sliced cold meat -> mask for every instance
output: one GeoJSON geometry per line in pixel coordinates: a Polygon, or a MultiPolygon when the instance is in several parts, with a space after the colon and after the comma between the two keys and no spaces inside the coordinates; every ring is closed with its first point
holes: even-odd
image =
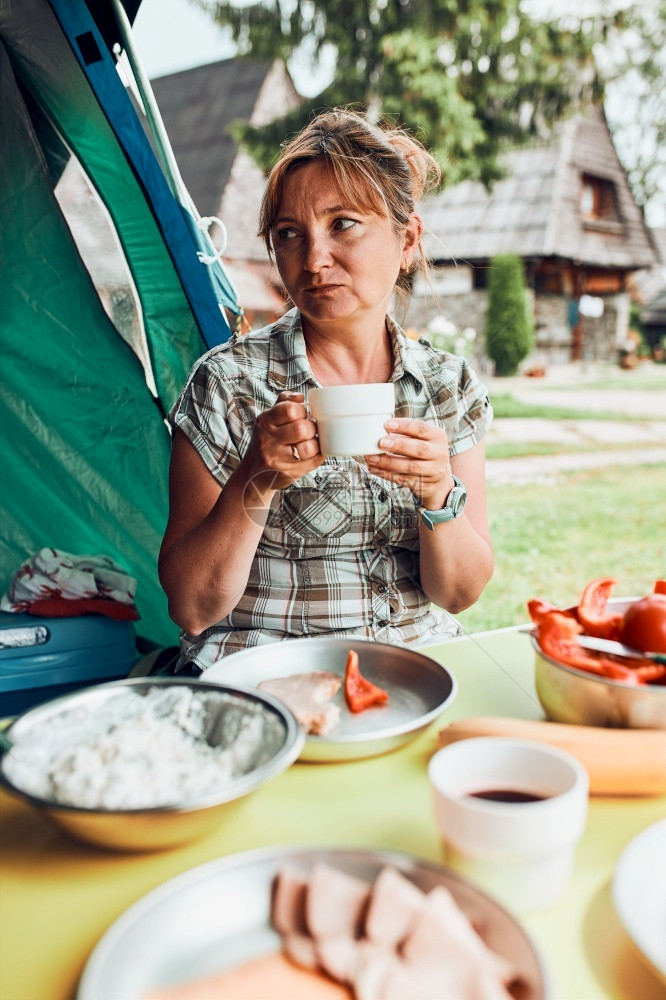
{"type": "Polygon", "coordinates": [[[395,947],[407,936],[426,898],[424,893],[396,869],[387,865],[381,870],[372,887],[365,924],[365,932],[370,939],[384,944],[388,947],[395,947]]]}
{"type": "MultiPolygon", "coordinates": [[[[357,939],[348,936],[342,937],[321,936],[316,943],[316,952],[320,967],[335,979],[341,982],[354,985],[356,996],[364,1000],[364,996],[359,990],[359,983],[372,979],[382,982],[384,977],[384,969],[381,970],[381,980],[372,972],[378,968],[377,962],[384,966],[388,957],[392,956],[393,952],[383,945],[365,938],[357,939]]],[[[370,991],[365,995],[374,997],[375,994],[370,991]]]]}
{"type": "Polygon", "coordinates": [[[306,934],[305,911],[306,892],[308,883],[306,878],[288,868],[280,869],[274,883],[272,902],[272,922],[275,929],[281,934],[306,934]]]}
{"type": "Polygon", "coordinates": [[[428,962],[400,960],[390,966],[376,1000],[443,1000],[448,997],[452,1000],[512,1000],[511,995],[500,981],[485,968],[470,963],[452,960],[450,955],[442,954],[437,960],[428,962]]]}
{"type": "Polygon", "coordinates": [[[366,882],[324,863],[314,865],[309,877],[309,883],[306,899],[306,920],[309,931],[315,938],[324,937],[357,937],[360,932],[369,894],[369,887],[366,882]]]}
{"type": "Polygon", "coordinates": [[[490,949],[476,931],[447,889],[438,885],[428,893],[417,916],[412,930],[402,947],[402,953],[409,962],[419,961],[429,964],[437,961],[442,954],[443,941],[451,955],[449,961],[462,963],[467,968],[482,967],[502,982],[509,982],[514,974],[510,963],[490,949]]]}
{"type": "Polygon", "coordinates": [[[337,675],[329,671],[312,671],[267,680],[260,683],[258,687],[284,702],[293,713],[306,732],[317,735],[326,735],[338,724],[340,716],[340,707],[331,701],[342,685],[342,679],[337,675]]]}
{"type": "MultiPolygon", "coordinates": [[[[440,885],[424,893],[394,867],[386,866],[378,872],[373,885],[324,863],[317,863],[304,881],[288,875],[286,897],[293,900],[300,891],[305,891],[305,923],[314,948],[308,948],[300,938],[294,948],[288,934],[283,940],[285,951],[296,961],[311,969],[314,961],[319,969],[338,982],[350,987],[354,1000],[447,1000],[454,997],[469,1000],[511,1000],[510,986],[519,979],[511,963],[488,947],[448,890],[440,885]]],[[[295,909],[291,901],[282,908],[289,914],[295,909]]]]}

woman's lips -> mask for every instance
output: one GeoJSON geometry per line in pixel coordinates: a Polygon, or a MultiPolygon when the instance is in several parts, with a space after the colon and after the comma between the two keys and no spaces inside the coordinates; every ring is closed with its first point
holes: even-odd
{"type": "Polygon", "coordinates": [[[305,289],[305,294],[322,294],[333,291],[341,286],[337,284],[327,284],[325,285],[315,286],[311,286],[305,289]]]}

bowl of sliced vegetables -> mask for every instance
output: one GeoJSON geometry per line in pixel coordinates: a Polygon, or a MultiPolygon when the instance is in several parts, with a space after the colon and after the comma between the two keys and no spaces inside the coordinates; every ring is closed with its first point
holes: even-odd
{"type": "Polygon", "coordinates": [[[658,580],[652,593],[641,597],[617,598],[610,596],[617,579],[601,578],[590,582],[584,589],[577,605],[562,609],[537,598],[527,603],[534,626],[530,637],[535,651],[535,680],[537,693],[546,715],[552,720],[573,724],[623,728],[666,729],[666,583],[658,580]]]}

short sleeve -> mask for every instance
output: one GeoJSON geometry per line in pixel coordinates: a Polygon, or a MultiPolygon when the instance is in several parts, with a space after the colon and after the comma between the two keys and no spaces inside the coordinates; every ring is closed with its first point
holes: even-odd
{"type": "Polygon", "coordinates": [[[170,425],[183,431],[219,484],[223,486],[240,462],[239,453],[230,431],[230,411],[233,407],[228,379],[227,381],[206,354],[194,367],[183,390],[168,415],[170,425]]]}
{"type": "Polygon", "coordinates": [[[464,359],[461,369],[458,391],[458,435],[450,444],[450,454],[454,455],[462,453],[477,444],[485,435],[491,424],[493,417],[493,412],[487,390],[464,359]]]}

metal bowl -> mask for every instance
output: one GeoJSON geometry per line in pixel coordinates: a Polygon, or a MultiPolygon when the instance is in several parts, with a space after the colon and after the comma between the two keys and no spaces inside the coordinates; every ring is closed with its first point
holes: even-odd
{"type": "Polygon", "coordinates": [[[124,851],[160,850],[192,841],[210,832],[224,820],[225,813],[240,800],[283,772],[298,758],[305,738],[294,716],[281,702],[267,694],[239,687],[198,681],[156,677],[151,679],[140,678],[101,684],[47,702],[20,715],[5,732],[13,747],[0,758],[0,783],[11,793],[21,798],[76,838],[103,847],[124,851]],[[257,704],[266,714],[262,721],[261,740],[247,772],[221,782],[215,790],[159,806],[121,809],[89,808],[62,803],[25,791],[8,774],[17,767],[11,758],[39,741],[47,725],[63,726],[64,740],[79,727],[93,725],[96,718],[110,718],[129,698],[140,697],[157,690],[168,696],[168,689],[188,687],[206,700],[205,741],[208,745],[227,747],[244,715],[255,714],[257,704]]]}
{"type": "Polygon", "coordinates": [[[352,760],[379,755],[401,747],[434,722],[453,701],[457,691],[456,679],[445,667],[418,650],[358,637],[352,638],[330,636],[324,637],[290,639],[263,646],[253,647],[228,656],[207,670],[205,676],[219,683],[238,683],[253,687],[266,680],[319,670],[333,672],[344,678],[348,650],[358,652],[361,673],[370,681],[384,688],[389,695],[389,704],[354,714],[347,709],[342,688],[333,699],[341,708],[340,723],[329,733],[322,736],[308,735],[301,756],[301,760],[325,762],[352,760]]]}
{"type": "MultiPolygon", "coordinates": [[[[535,651],[535,680],[538,697],[547,716],[552,720],[567,723],[615,728],[666,729],[666,686],[650,685],[635,686],[603,677],[565,665],[544,652],[540,647],[536,637],[533,633],[530,637],[535,651]]],[[[623,613],[637,598],[611,598],[608,603],[609,610],[623,613]]]]}

